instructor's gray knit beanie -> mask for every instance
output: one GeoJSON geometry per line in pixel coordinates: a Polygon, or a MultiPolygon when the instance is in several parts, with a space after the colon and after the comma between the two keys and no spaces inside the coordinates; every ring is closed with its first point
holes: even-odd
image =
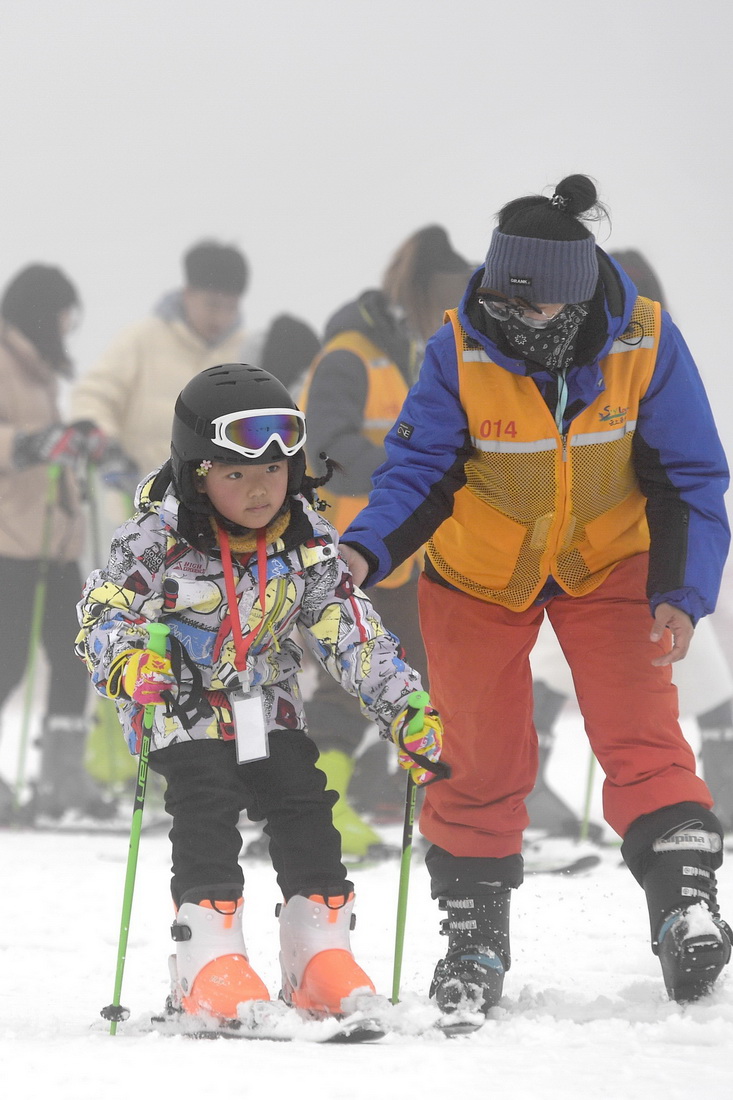
{"type": "Polygon", "coordinates": [[[595,242],[593,235],[577,240],[549,240],[532,237],[508,235],[495,228],[487,255],[481,286],[498,292],[509,298],[521,297],[532,303],[578,303],[590,300],[594,294],[599,274],[595,242]]]}

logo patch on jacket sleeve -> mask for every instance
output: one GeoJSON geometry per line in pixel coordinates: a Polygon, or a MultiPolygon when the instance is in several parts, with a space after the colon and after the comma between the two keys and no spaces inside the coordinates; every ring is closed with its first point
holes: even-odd
{"type": "Polygon", "coordinates": [[[409,440],[414,431],[414,426],[402,421],[398,424],[397,431],[397,435],[404,439],[409,440]]]}

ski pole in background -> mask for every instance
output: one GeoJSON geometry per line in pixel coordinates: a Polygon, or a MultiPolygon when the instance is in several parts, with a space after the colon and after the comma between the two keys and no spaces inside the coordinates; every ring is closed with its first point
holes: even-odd
{"type": "Polygon", "coordinates": [[[587,776],[584,808],[579,831],[579,838],[582,842],[588,839],[591,809],[591,805],[594,781],[596,758],[591,748],[589,759],[587,776]]]}
{"type": "MultiPolygon", "coordinates": [[[[101,1010],[102,1017],[110,1021],[109,1035],[116,1035],[117,1023],[129,1018],[129,1010],[120,1005],[120,1001],[129,932],[143,813],[147,782],[150,735],[153,726],[156,703],[145,706],[143,725],[143,733],[140,750],[124,889],[113,1002],[101,1010]]],[[[168,627],[160,623],[150,623],[147,628],[149,637],[148,648],[161,657],[165,656],[168,627]]]]}
{"type": "MultiPolygon", "coordinates": [[[[408,770],[404,814],[397,910],[392,989],[391,1002],[396,1005],[399,1001],[399,996],[404,944],[415,813],[418,787],[408,770]]],[[[405,733],[410,734],[418,734],[423,728],[425,716],[425,709],[429,704],[429,695],[423,691],[416,691],[411,693],[407,700],[408,708],[415,710],[415,714],[408,724],[405,733]]],[[[450,769],[443,761],[432,762],[430,769],[434,774],[428,783],[450,776],[450,769]]]]}
{"type": "Polygon", "coordinates": [[[40,551],[39,570],[34,595],[25,678],[25,690],[14,795],[15,806],[18,807],[25,782],[25,774],[30,723],[33,706],[37,663],[45,605],[54,509],[56,504],[61,466],[57,463],[52,463],[48,466],[47,479],[47,489],[40,551]]]}

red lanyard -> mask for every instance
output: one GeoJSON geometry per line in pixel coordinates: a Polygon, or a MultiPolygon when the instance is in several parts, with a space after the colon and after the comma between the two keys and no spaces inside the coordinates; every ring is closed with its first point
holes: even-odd
{"type": "Polygon", "coordinates": [[[238,603],[235,586],[232,557],[228,533],[217,523],[219,542],[222,553],[222,562],[227,596],[229,607],[230,623],[235,649],[235,666],[239,672],[246,668],[247,656],[249,649],[265,624],[266,588],[267,581],[266,536],[264,527],[257,530],[257,555],[259,600],[262,616],[261,621],[256,631],[251,631],[245,640],[242,634],[238,603]]]}

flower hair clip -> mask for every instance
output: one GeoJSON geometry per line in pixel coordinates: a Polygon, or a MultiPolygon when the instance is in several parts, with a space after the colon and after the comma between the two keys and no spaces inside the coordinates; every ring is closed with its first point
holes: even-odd
{"type": "Polygon", "coordinates": [[[213,465],[213,461],[204,458],[196,469],[196,474],[201,477],[206,477],[209,471],[213,465]]]}

